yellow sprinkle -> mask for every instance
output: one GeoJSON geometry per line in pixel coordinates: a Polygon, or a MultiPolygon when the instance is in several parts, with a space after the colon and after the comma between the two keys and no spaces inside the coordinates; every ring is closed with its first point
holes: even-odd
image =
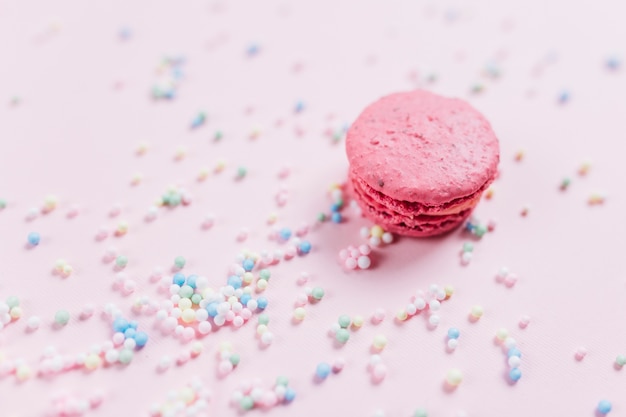
{"type": "Polygon", "coordinates": [[[243,275],[242,280],[243,278],[243,283],[246,285],[248,285],[252,283],[254,279],[254,274],[250,272],[245,272],[243,275]]]}
{"type": "Polygon", "coordinates": [[[181,160],[185,158],[187,154],[187,150],[186,147],[182,146],[181,146],[177,148],[175,154],[175,159],[180,161],[181,160]]]}
{"type": "Polygon", "coordinates": [[[148,148],[148,144],[145,142],[141,142],[136,149],[136,154],[140,156],[144,155],[147,152],[148,148]]]}
{"type": "Polygon", "coordinates": [[[179,393],[179,397],[184,403],[189,404],[193,403],[196,399],[196,395],[193,389],[189,387],[186,387],[181,389],[179,393]]]}
{"type": "Polygon", "coordinates": [[[364,317],[360,315],[357,315],[353,317],[352,322],[352,327],[356,329],[358,329],[362,327],[364,323],[364,317]]]}
{"type": "Polygon", "coordinates": [[[506,339],[509,335],[509,331],[505,328],[501,328],[496,331],[496,336],[498,340],[502,341],[506,339]]]}
{"type": "Polygon", "coordinates": [[[90,354],[85,358],[84,365],[87,370],[94,370],[101,366],[102,362],[102,360],[100,356],[94,353],[90,354]]]}
{"type": "Polygon", "coordinates": [[[191,352],[196,356],[203,352],[204,347],[201,341],[196,341],[192,344],[191,348],[191,352]]]}
{"type": "Polygon", "coordinates": [[[450,298],[454,293],[454,287],[451,285],[447,285],[444,287],[445,295],[446,293],[446,298],[450,298]]]}
{"type": "Polygon", "coordinates": [[[268,281],[263,279],[259,279],[256,283],[256,288],[257,292],[261,292],[265,290],[266,289],[268,285],[268,281]]]}
{"type": "Polygon", "coordinates": [[[396,318],[400,321],[404,321],[406,320],[408,316],[406,311],[403,309],[404,310],[399,310],[396,315],[396,318]]]}
{"type": "Polygon", "coordinates": [[[19,319],[22,315],[22,311],[21,307],[17,306],[11,308],[10,313],[11,318],[15,320],[19,319]]]}
{"type": "Polygon", "coordinates": [[[267,223],[271,225],[275,223],[277,221],[278,217],[276,213],[271,213],[268,218],[267,223]]]}
{"type": "Polygon", "coordinates": [[[231,342],[227,341],[222,341],[220,344],[220,348],[219,346],[220,351],[232,351],[233,347],[231,342]]]}
{"type": "Polygon", "coordinates": [[[221,160],[219,161],[218,161],[215,168],[214,169],[215,173],[219,173],[223,171],[224,170],[226,165],[225,161],[221,160]]]}
{"type": "Polygon", "coordinates": [[[73,268],[71,265],[67,264],[64,264],[62,268],[62,273],[65,275],[71,275],[72,271],[73,273],[73,268]]]}
{"type": "Polygon", "coordinates": [[[198,181],[203,181],[208,177],[209,173],[209,169],[205,167],[204,167],[199,171],[198,178],[197,176],[198,181]]]}
{"type": "Polygon", "coordinates": [[[258,335],[262,335],[264,333],[268,330],[267,326],[263,324],[259,324],[257,327],[256,331],[258,335]]]}
{"type": "Polygon", "coordinates": [[[141,183],[143,177],[142,174],[138,173],[135,173],[132,178],[131,180],[131,184],[133,185],[137,185],[141,183]]]}
{"type": "Polygon", "coordinates": [[[33,373],[31,368],[29,366],[25,365],[21,365],[16,368],[16,373],[15,373],[18,380],[18,381],[22,382],[26,380],[31,378],[33,373]]]}
{"type": "Polygon", "coordinates": [[[231,305],[235,303],[236,302],[238,302],[238,298],[237,297],[233,295],[228,298],[228,301],[231,305]]]}
{"type": "Polygon", "coordinates": [[[489,187],[485,192],[485,197],[488,201],[489,200],[493,197],[494,193],[494,189],[491,187],[489,187]]]}
{"type": "Polygon", "coordinates": [[[515,155],[515,160],[519,162],[522,161],[525,155],[525,152],[522,150],[518,150],[515,155]]]}
{"type": "Polygon", "coordinates": [[[471,314],[474,318],[478,319],[482,316],[484,312],[483,307],[479,305],[474,305],[471,310],[471,314]]]}
{"type": "Polygon", "coordinates": [[[604,203],[605,199],[605,198],[603,195],[599,194],[595,193],[597,194],[593,194],[589,197],[588,202],[591,205],[601,204],[604,203]]]}
{"type": "Polygon", "coordinates": [[[372,227],[370,232],[371,236],[379,238],[381,238],[384,233],[383,227],[376,225],[372,227]]]}
{"type": "Polygon", "coordinates": [[[591,164],[588,162],[584,162],[580,167],[578,171],[579,175],[584,176],[588,173],[591,167],[591,164]]]}
{"type": "Polygon", "coordinates": [[[55,269],[59,271],[62,271],[65,265],[66,265],[66,261],[63,259],[57,259],[55,263],[55,269]]]}

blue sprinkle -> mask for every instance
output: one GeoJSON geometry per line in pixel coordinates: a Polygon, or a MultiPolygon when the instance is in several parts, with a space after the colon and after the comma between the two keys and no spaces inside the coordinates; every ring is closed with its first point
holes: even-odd
{"type": "Polygon", "coordinates": [[[210,317],[214,317],[217,316],[218,312],[217,309],[218,303],[216,302],[210,302],[206,307],[206,309],[210,317]]]}
{"type": "Polygon", "coordinates": [[[330,211],[334,213],[335,212],[337,212],[341,210],[343,206],[343,201],[341,200],[338,201],[333,203],[330,207],[330,211]]]}
{"type": "Polygon", "coordinates": [[[252,298],[250,294],[242,294],[239,300],[240,303],[244,306],[248,305],[247,304],[252,298]]]}
{"type": "Polygon", "coordinates": [[[292,402],[295,398],[296,394],[295,390],[291,388],[287,388],[285,391],[284,397],[284,401],[287,403],[288,403],[292,402]]]}
{"type": "Polygon", "coordinates": [[[342,217],[341,213],[337,212],[333,212],[331,215],[331,221],[334,223],[341,223],[342,221],[342,217]]]}
{"type": "Polygon", "coordinates": [[[129,324],[127,320],[123,318],[116,318],[113,322],[112,326],[114,331],[117,332],[123,333],[129,328],[129,324]]]}
{"type": "Polygon", "coordinates": [[[235,289],[241,288],[243,281],[241,277],[235,275],[228,277],[227,283],[228,285],[233,287],[235,289]]]}
{"type": "Polygon", "coordinates": [[[185,283],[189,286],[194,289],[196,289],[196,283],[198,276],[196,275],[189,275],[186,279],[185,283]]]}
{"type": "Polygon", "coordinates": [[[124,334],[125,338],[132,338],[135,336],[136,332],[136,330],[130,327],[124,331],[124,334]]]}
{"type": "Polygon", "coordinates": [[[518,368],[512,368],[509,373],[509,376],[512,381],[516,382],[522,377],[522,373],[520,369],[518,368]]]}
{"type": "Polygon", "coordinates": [[[134,336],[135,341],[137,347],[141,347],[145,346],[148,341],[149,337],[147,333],[143,332],[137,332],[134,336]]]}
{"type": "Polygon", "coordinates": [[[522,355],[521,351],[517,348],[513,347],[508,350],[507,357],[516,356],[520,358],[522,357],[522,355]]]}
{"type": "Polygon", "coordinates": [[[310,251],[312,247],[311,243],[308,241],[304,240],[300,242],[298,249],[301,254],[308,254],[310,251]]]}
{"type": "Polygon", "coordinates": [[[130,320],[132,321],[129,321],[129,327],[136,330],[138,326],[138,322],[134,320],[130,320]]]}
{"type": "Polygon", "coordinates": [[[191,128],[193,129],[197,128],[201,126],[205,123],[206,119],[206,114],[203,112],[199,112],[193,119],[191,123],[191,128]]]}
{"type": "Polygon", "coordinates": [[[267,307],[268,303],[268,300],[264,297],[260,297],[258,298],[257,299],[257,305],[259,309],[263,310],[267,307]]]}
{"type": "Polygon", "coordinates": [[[260,47],[256,44],[252,44],[250,45],[249,45],[246,51],[246,52],[249,56],[253,56],[259,53],[260,47]]]}
{"type": "Polygon", "coordinates": [[[609,401],[605,400],[601,400],[598,404],[597,409],[599,413],[604,414],[608,414],[612,409],[612,405],[609,401]]]}
{"type": "Polygon", "coordinates": [[[558,98],[558,100],[560,104],[564,104],[568,102],[571,99],[570,94],[568,91],[565,91],[561,92],[558,98]]]}
{"type": "Polygon", "coordinates": [[[300,100],[296,102],[295,111],[297,113],[299,113],[303,111],[305,107],[304,102],[301,100],[300,100]]]}
{"type": "Polygon", "coordinates": [[[448,329],[448,338],[451,339],[458,339],[460,335],[460,331],[456,328],[452,328],[448,329]]]}
{"type": "Polygon", "coordinates": [[[174,275],[173,278],[172,282],[177,285],[182,286],[184,285],[186,280],[184,274],[183,274],[179,272],[174,275]]]}
{"type": "Polygon", "coordinates": [[[621,64],[621,62],[619,58],[615,57],[609,57],[606,62],[606,66],[611,70],[616,70],[620,68],[621,64]]]}
{"type": "Polygon", "coordinates": [[[242,265],[245,271],[249,272],[250,271],[254,268],[254,260],[250,259],[251,258],[246,258],[242,263],[242,265]]]}
{"type": "Polygon", "coordinates": [[[290,228],[284,227],[286,228],[282,228],[279,232],[279,235],[281,239],[281,240],[285,241],[289,240],[292,234],[292,232],[290,228]]]}
{"type": "Polygon", "coordinates": [[[33,246],[37,246],[40,242],[40,237],[39,233],[35,232],[32,232],[28,234],[27,239],[29,244],[33,246]]]}
{"type": "Polygon", "coordinates": [[[331,367],[329,364],[325,363],[321,363],[317,365],[316,370],[316,375],[319,379],[323,380],[327,378],[329,375],[331,371],[331,367]]]}

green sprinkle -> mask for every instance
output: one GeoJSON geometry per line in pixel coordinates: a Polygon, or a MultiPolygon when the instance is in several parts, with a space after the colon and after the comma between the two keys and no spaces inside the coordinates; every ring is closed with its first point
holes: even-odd
{"type": "Polygon", "coordinates": [[[463,252],[473,252],[474,248],[474,246],[472,243],[468,242],[467,242],[463,244],[463,252]]]}
{"type": "Polygon", "coordinates": [[[64,326],[69,322],[70,316],[69,312],[65,310],[60,310],[55,313],[55,315],[54,319],[56,324],[64,326]]]}
{"type": "Polygon", "coordinates": [[[314,287],[311,292],[311,297],[318,301],[322,299],[323,298],[325,293],[322,287],[314,287]]]}
{"type": "Polygon", "coordinates": [[[259,279],[268,280],[270,279],[271,275],[270,271],[267,269],[262,269],[259,273],[259,279]]]}
{"type": "Polygon", "coordinates": [[[127,257],[123,255],[119,255],[116,259],[116,265],[121,268],[127,267],[128,259],[127,257]]]}
{"type": "Polygon", "coordinates": [[[19,298],[15,296],[9,296],[6,300],[6,304],[7,304],[9,308],[11,308],[19,306],[20,302],[19,298]]]}
{"type": "Polygon", "coordinates": [[[344,344],[349,340],[350,336],[350,334],[348,330],[344,328],[341,328],[336,332],[335,337],[337,341],[343,344],[344,344]]]}
{"type": "Polygon", "coordinates": [[[626,366],[626,355],[618,355],[616,359],[616,364],[621,367],[626,366]]]}
{"type": "Polygon", "coordinates": [[[479,83],[475,84],[471,87],[471,92],[475,94],[481,93],[484,89],[484,86],[481,84],[477,84],[479,83]]]}
{"type": "Polygon", "coordinates": [[[269,316],[265,313],[260,313],[258,317],[258,324],[267,325],[268,325],[269,321],[269,316]]]}
{"type": "Polygon", "coordinates": [[[487,228],[485,226],[481,225],[477,225],[475,228],[474,232],[476,236],[480,238],[484,236],[487,232],[487,228]]]}
{"type": "Polygon", "coordinates": [[[174,260],[174,264],[178,269],[182,269],[185,266],[186,262],[185,258],[181,256],[177,256],[174,260]]]}
{"type": "Polygon", "coordinates": [[[7,203],[5,199],[1,199],[0,197],[0,209],[4,209],[7,205],[7,203]]]}
{"type": "Polygon", "coordinates": [[[332,139],[334,143],[341,141],[343,135],[342,134],[340,131],[337,131],[333,133],[333,135],[332,139]]]}
{"type": "Polygon", "coordinates": [[[244,178],[247,174],[247,169],[244,167],[239,167],[237,170],[237,177],[240,178],[244,178]]]}
{"type": "Polygon", "coordinates": [[[244,396],[240,401],[240,407],[245,410],[249,410],[253,408],[254,404],[254,400],[249,396],[244,396]]]}
{"type": "Polygon", "coordinates": [[[564,190],[568,188],[571,183],[571,182],[570,178],[564,178],[561,183],[561,184],[560,188],[564,190]]]}
{"type": "Polygon", "coordinates": [[[232,353],[229,358],[229,360],[233,366],[237,366],[239,364],[240,360],[240,355],[238,354],[232,353]]]}
{"type": "Polygon", "coordinates": [[[276,385],[279,386],[288,386],[288,378],[285,376],[278,376],[276,380],[276,385]]]}
{"type": "Polygon", "coordinates": [[[119,362],[123,364],[127,364],[131,362],[134,356],[134,354],[132,350],[128,349],[124,348],[126,349],[122,349],[119,353],[119,362]]]}
{"type": "Polygon", "coordinates": [[[426,409],[422,408],[417,408],[414,413],[414,417],[427,417],[428,415],[426,409]]]}
{"type": "Polygon", "coordinates": [[[198,305],[202,299],[202,295],[196,293],[191,296],[191,300],[193,304],[198,305]]]}
{"type": "Polygon", "coordinates": [[[349,327],[351,323],[351,320],[350,316],[346,315],[342,315],[338,317],[338,322],[341,327],[345,329],[349,327]]]}
{"type": "Polygon", "coordinates": [[[194,290],[191,286],[187,285],[184,285],[180,288],[179,292],[179,296],[183,298],[191,298],[194,294],[194,290]]]}
{"type": "Polygon", "coordinates": [[[217,141],[221,140],[223,138],[223,134],[222,131],[219,130],[215,132],[214,136],[214,140],[217,141]]]}
{"type": "Polygon", "coordinates": [[[169,202],[168,204],[172,206],[176,206],[180,204],[181,202],[181,197],[179,194],[171,193],[168,198],[169,202]]]}

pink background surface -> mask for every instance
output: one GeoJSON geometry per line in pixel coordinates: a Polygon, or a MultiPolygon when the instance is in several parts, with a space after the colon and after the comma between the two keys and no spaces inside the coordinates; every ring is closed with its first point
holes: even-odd
{"type": "Polygon", "coordinates": [[[0,97],[7,105],[0,105],[0,194],[9,204],[0,214],[0,299],[14,294],[21,298],[25,317],[0,331],[0,350],[9,360],[22,359],[36,368],[43,349],[52,344],[62,353],[76,355],[112,337],[109,324],[98,316],[84,322],[76,319],[84,303],[115,303],[128,317],[136,295],[162,299],[148,278],[155,266],[169,267],[177,254],[187,257],[185,272],[208,276],[213,285],[223,285],[230,262],[241,249],[274,250],[266,220],[271,212],[278,212],[278,225],[297,228],[328,208],[327,189],[331,183],[344,181],[347,167],[343,143],[335,144],[322,132],[350,123],[364,106],[384,93],[424,86],[438,93],[466,98],[488,117],[501,141],[501,177],[494,185],[494,199],[481,202],[475,214],[482,221],[497,220],[497,230],[477,242],[472,263],[461,267],[458,254],[468,237],[459,231],[435,240],[402,239],[377,251],[373,270],[345,273],[337,261],[338,250],[361,241],[359,228],[368,222],[353,215],[342,225],[326,223],[309,234],[313,253],[276,266],[267,293],[274,344],[261,351],[254,336],[256,319],[236,331],[226,327],[202,339],[206,351],[196,360],[158,375],[155,369],[160,358],[189,348],[153,328],[154,317],[137,317],[152,339],[129,366],[64,373],[50,380],[35,378],[18,384],[13,376],[0,379],[0,416],[44,416],[54,393],[63,392],[84,397],[101,388],[106,396],[101,407],[86,414],[95,416],[146,415],[152,403],[165,401],[167,392],[199,376],[212,388],[211,415],[236,415],[228,400],[242,380],[259,377],[268,388],[278,375],[287,375],[299,396],[291,405],[274,407],[272,416],[369,415],[379,407],[388,416],[409,416],[416,407],[427,407],[430,416],[563,415],[593,416],[598,400],[612,400],[614,416],[626,416],[626,371],[613,368],[615,356],[626,353],[623,215],[626,210],[623,118],[626,107],[624,71],[608,72],[604,63],[607,56],[625,54],[624,3],[617,1],[317,1],[313,2],[257,1],[0,1],[0,97]],[[417,289],[427,289],[430,283],[454,285],[457,293],[442,306],[440,328],[428,331],[423,314],[399,325],[391,319],[417,289]],[[159,61],[167,53],[186,56],[186,77],[174,102],[154,102],[148,97],[159,61]],[[378,306],[388,310],[387,319],[377,327],[367,322],[343,348],[336,348],[325,333],[340,313],[370,315],[378,306]],[[523,377],[514,387],[505,381],[506,361],[492,338],[499,327],[508,327],[521,348],[523,377]],[[299,326],[290,323],[294,300],[302,289],[294,282],[302,270],[311,273],[311,283],[327,289],[323,302],[307,307],[308,316],[299,326]],[[100,260],[111,245],[130,258],[127,272],[140,286],[127,298],[112,290],[113,268],[100,260]],[[160,211],[153,223],[143,222],[146,211],[171,183],[183,185],[195,198],[190,206],[160,211]],[[390,340],[381,357],[390,370],[382,384],[371,384],[366,368],[372,336],[383,332],[390,340]],[[238,368],[223,380],[215,377],[219,342],[231,341],[242,359],[238,368]],[[345,371],[318,385],[311,381],[317,362],[346,358],[345,371]],[[24,219],[30,207],[39,207],[48,193],[60,196],[58,210],[29,222],[24,219]],[[101,225],[113,229],[119,219],[129,221],[129,234],[97,243],[93,238],[101,225]],[[450,367],[462,369],[466,379],[454,393],[447,393],[441,386],[450,367]],[[519,284],[510,289],[494,281],[495,272],[503,265],[520,275],[519,284]],[[460,345],[453,354],[445,353],[445,333],[451,325],[461,329],[460,345]],[[61,307],[73,313],[69,326],[58,331],[50,328],[55,311],[61,307]],[[66,258],[76,271],[66,280],[50,273],[57,258],[66,258]],[[201,166],[213,168],[221,158],[228,162],[224,173],[196,182],[201,166]],[[198,110],[207,110],[209,122],[193,132],[187,127],[198,110]],[[480,74],[490,60],[503,69],[501,78],[493,81],[480,74]],[[473,304],[483,304],[486,313],[478,323],[468,323],[467,314],[473,304]],[[37,230],[43,238],[37,249],[25,250],[26,235],[37,230]],[[43,327],[31,335],[25,332],[28,316],[41,316],[43,327]],[[273,197],[283,184],[290,194],[287,206],[278,208],[273,197]],[[606,192],[606,204],[590,207],[586,201],[593,192],[606,192]],[[216,224],[210,231],[199,228],[205,213],[216,213],[216,224]],[[122,43],[116,34],[126,24],[133,32],[132,39],[122,43]],[[583,161],[593,162],[589,174],[582,178],[575,173],[583,161]],[[188,157],[176,163],[173,158],[178,146],[188,147],[188,157]],[[585,346],[589,353],[581,363],[573,358],[576,347],[585,346]],[[145,156],[137,157],[133,151],[144,140],[151,145],[145,156]],[[111,220],[107,213],[116,202],[122,204],[121,216],[111,220]],[[250,172],[242,182],[232,180],[240,164],[250,172]],[[572,93],[569,103],[559,106],[556,98],[564,89],[572,93]],[[261,53],[250,59],[245,52],[250,43],[258,43],[261,53]],[[282,182],[276,175],[282,166],[292,166],[292,174],[282,182]],[[234,239],[243,226],[251,231],[245,244],[234,239]],[[565,175],[574,180],[566,193],[557,189],[565,175]],[[524,313],[533,319],[524,331],[516,325],[524,313]],[[470,87],[478,82],[486,87],[482,94],[469,95],[470,87]],[[138,187],[129,185],[135,172],[145,175],[138,187]],[[72,204],[81,208],[75,219],[65,217],[72,204]],[[307,105],[297,116],[292,109],[299,98],[307,105]],[[224,140],[214,144],[212,134],[223,129],[224,140]],[[431,71],[439,76],[434,84],[423,81],[431,71]],[[527,151],[522,163],[513,160],[519,149],[527,151]],[[258,126],[262,134],[253,142],[248,135],[258,126]],[[15,95],[22,99],[16,107],[7,103],[15,95]],[[519,215],[524,205],[531,207],[527,218],[519,215]]]}

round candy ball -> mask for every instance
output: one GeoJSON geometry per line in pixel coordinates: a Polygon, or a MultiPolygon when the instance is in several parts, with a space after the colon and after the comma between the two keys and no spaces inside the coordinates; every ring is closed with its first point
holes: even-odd
{"type": "Polygon", "coordinates": [[[461,371],[458,369],[454,368],[449,370],[446,376],[446,381],[449,385],[453,386],[457,386],[461,383],[463,379],[463,375],[461,371]]]}
{"type": "Polygon", "coordinates": [[[608,414],[612,409],[612,405],[609,401],[605,400],[601,400],[598,404],[597,409],[599,413],[604,414],[608,414]]]}
{"type": "Polygon", "coordinates": [[[65,310],[60,310],[55,313],[55,315],[54,320],[57,325],[65,326],[69,321],[70,317],[70,313],[65,310]]]}
{"type": "Polygon", "coordinates": [[[329,375],[331,371],[331,366],[327,363],[321,363],[317,365],[316,370],[316,376],[320,379],[326,379],[329,375]]]}
{"type": "Polygon", "coordinates": [[[40,237],[39,233],[35,232],[32,232],[28,234],[27,239],[28,243],[33,246],[37,246],[40,242],[40,237]]]}

